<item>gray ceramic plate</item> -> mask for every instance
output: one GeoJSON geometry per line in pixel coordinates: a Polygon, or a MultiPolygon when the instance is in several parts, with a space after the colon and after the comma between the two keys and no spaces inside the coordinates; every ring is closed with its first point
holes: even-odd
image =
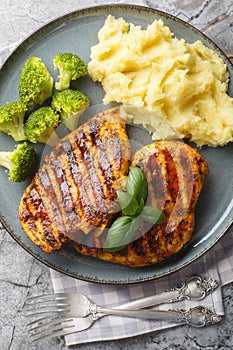
{"type": "MultiPolygon", "coordinates": [[[[0,172],[0,208],[1,220],[8,231],[19,244],[36,258],[50,267],[75,278],[104,283],[131,283],[145,281],[160,277],[180,269],[202,255],[217,242],[231,224],[233,215],[233,179],[232,175],[233,153],[233,143],[225,147],[219,148],[203,148],[201,152],[209,163],[210,171],[196,209],[196,227],[192,238],[188,245],[174,258],[160,264],[145,268],[130,268],[116,265],[81,256],[75,252],[71,245],[67,244],[59,251],[49,255],[45,254],[28,239],[23,231],[17,218],[18,206],[21,196],[29,181],[22,184],[14,184],[8,181],[6,173],[1,167],[0,172]]],[[[150,23],[155,19],[161,18],[171,29],[177,37],[184,37],[189,43],[198,39],[202,40],[207,46],[217,51],[227,64],[231,76],[229,92],[233,96],[233,67],[220,50],[208,39],[199,32],[185,23],[162,12],[141,7],[124,5],[111,5],[87,9],[69,14],[48,24],[33,34],[18,47],[4,65],[0,73],[0,106],[7,101],[17,100],[17,84],[21,68],[24,62],[29,56],[34,55],[40,56],[52,73],[52,57],[60,51],[77,53],[88,63],[91,46],[97,43],[97,32],[104,22],[106,17],[109,13],[117,17],[122,16],[128,21],[144,26],[150,23]]],[[[100,86],[92,82],[89,77],[81,80],[80,90],[89,95],[92,105],[102,103],[103,92],[100,86]]],[[[14,146],[14,140],[0,132],[0,150],[11,150],[14,146]]],[[[43,150],[42,145],[37,145],[37,150],[40,154],[43,150]]]]}

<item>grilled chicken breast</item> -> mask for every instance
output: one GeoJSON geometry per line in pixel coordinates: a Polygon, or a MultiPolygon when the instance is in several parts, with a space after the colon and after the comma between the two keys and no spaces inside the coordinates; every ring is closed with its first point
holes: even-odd
{"type": "MultiPolygon", "coordinates": [[[[74,244],[76,250],[82,254],[99,258],[108,261],[125,265],[137,267],[150,265],[161,261],[178,252],[190,239],[194,229],[194,209],[203,185],[204,178],[208,172],[208,166],[206,162],[200,154],[195,149],[184,143],[179,141],[163,141],[150,144],[137,151],[133,157],[132,165],[140,167],[146,174],[148,185],[148,195],[147,204],[163,210],[166,216],[165,223],[149,227],[146,223],[139,228],[135,234],[134,240],[121,250],[116,252],[105,252],[101,249],[87,246],[77,243],[74,244]]],[[[105,237],[103,234],[100,238],[103,247],[105,237]]]]}
{"type": "Polygon", "coordinates": [[[90,235],[94,243],[105,227],[109,226],[119,211],[119,206],[116,200],[116,190],[125,183],[130,161],[130,144],[127,136],[125,123],[119,118],[119,106],[105,111],[92,118],[60,141],[51,154],[47,157],[23,195],[19,207],[19,219],[24,230],[30,239],[44,251],[48,253],[61,248],[62,243],[70,239],[78,240],[79,242],[87,244],[90,235]]]}
{"type": "Polygon", "coordinates": [[[79,253],[112,262],[135,267],[146,266],[159,262],[178,252],[189,241],[194,229],[194,209],[203,185],[204,179],[208,171],[208,165],[201,155],[195,149],[180,141],[168,141],[154,142],[138,150],[130,161],[130,146],[126,131],[125,124],[119,116],[119,108],[117,107],[98,114],[61,140],[40,168],[24,193],[20,203],[19,212],[19,218],[22,226],[29,238],[45,252],[49,253],[60,248],[65,241],[69,240],[73,242],[75,248],[79,253]],[[152,226],[144,222],[135,233],[131,242],[121,250],[114,252],[103,252],[103,247],[108,229],[115,218],[121,215],[116,193],[117,189],[124,189],[130,164],[141,168],[146,174],[148,185],[148,193],[147,204],[155,207],[164,211],[166,218],[164,223],[152,226]]]}

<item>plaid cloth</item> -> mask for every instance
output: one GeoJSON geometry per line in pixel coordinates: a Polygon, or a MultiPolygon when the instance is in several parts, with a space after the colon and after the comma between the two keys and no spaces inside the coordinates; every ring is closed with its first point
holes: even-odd
{"type": "MultiPolygon", "coordinates": [[[[233,226],[231,226],[222,239],[208,252],[188,266],[168,276],[151,281],[137,284],[123,285],[108,285],[82,281],[66,276],[55,271],[51,270],[52,281],[55,292],[75,292],[85,294],[94,302],[99,306],[110,307],[139,298],[161,292],[181,284],[189,277],[193,275],[199,275],[214,278],[219,281],[220,285],[216,290],[201,301],[201,304],[213,310],[218,314],[223,315],[224,313],[222,301],[221,286],[233,281],[233,226]]],[[[108,316],[100,319],[89,329],[81,332],[65,336],[65,340],[67,346],[76,344],[124,338],[147,333],[176,326],[176,323],[163,322],[150,320],[150,321],[112,316],[108,316]]],[[[197,302],[184,301],[166,305],[157,306],[156,309],[175,309],[182,308],[187,309],[198,304],[197,302]]]]}

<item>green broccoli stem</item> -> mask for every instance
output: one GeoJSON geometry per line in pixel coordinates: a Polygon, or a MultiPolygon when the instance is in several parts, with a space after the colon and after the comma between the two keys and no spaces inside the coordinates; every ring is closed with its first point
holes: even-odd
{"type": "Polygon", "coordinates": [[[47,133],[43,135],[40,136],[38,140],[40,142],[47,144],[52,147],[55,147],[59,141],[60,139],[56,133],[56,132],[51,133],[53,134],[48,135],[47,133]]]}
{"type": "Polygon", "coordinates": [[[12,168],[12,163],[10,159],[12,155],[12,152],[2,151],[0,153],[0,165],[6,168],[10,171],[12,168]]]}
{"type": "Polygon", "coordinates": [[[14,137],[13,137],[15,141],[22,141],[27,140],[27,138],[24,131],[24,125],[16,127],[15,126],[15,130],[14,137]]]}
{"type": "Polygon", "coordinates": [[[55,83],[55,88],[58,90],[64,90],[68,89],[70,85],[71,75],[72,74],[65,72],[67,71],[61,70],[59,77],[60,80],[59,81],[55,83]]]}
{"type": "Polygon", "coordinates": [[[78,125],[78,122],[81,115],[85,110],[86,109],[82,109],[82,110],[68,117],[64,120],[62,122],[68,129],[72,131],[76,129],[78,125]]]}

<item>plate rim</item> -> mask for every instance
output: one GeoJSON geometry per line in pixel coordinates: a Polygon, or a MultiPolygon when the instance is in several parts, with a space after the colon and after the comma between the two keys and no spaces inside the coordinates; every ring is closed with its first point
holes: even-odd
{"type": "MultiPolygon", "coordinates": [[[[233,64],[222,49],[204,33],[192,25],[181,19],[171,14],[164,11],[142,5],[126,4],[105,4],[101,5],[97,5],[84,7],[73,11],[70,11],[49,21],[25,37],[15,48],[3,63],[1,67],[0,72],[13,60],[18,51],[22,49],[24,45],[27,45],[30,40],[34,40],[40,33],[46,30],[50,31],[53,25],[57,26],[59,21],[63,22],[78,18],[83,15],[93,14],[97,11],[105,11],[113,8],[118,9],[122,9],[133,10],[151,13],[154,13],[159,16],[160,15],[171,20],[179,23],[190,29],[206,40],[215,50],[219,52],[226,62],[228,66],[230,66],[233,71],[233,64]]],[[[192,263],[201,257],[217,244],[219,241],[233,224],[233,216],[222,232],[207,247],[203,249],[191,259],[175,267],[170,267],[166,272],[162,271],[160,273],[156,273],[152,276],[137,278],[133,280],[106,280],[96,277],[81,276],[73,272],[68,271],[56,266],[40,257],[21,241],[8,226],[1,214],[0,215],[0,221],[4,228],[17,243],[28,253],[36,259],[48,267],[56,271],[73,278],[85,281],[103,284],[111,284],[115,285],[132,284],[146,282],[167,276],[180,270],[192,263]]]]}
{"type": "Polygon", "coordinates": [[[180,23],[195,32],[209,42],[211,46],[214,46],[216,50],[220,52],[229,65],[233,68],[233,63],[223,50],[210,38],[204,33],[193,25],[187,22],[182,19],[162,10],[154,9],[154,8],[137,4],[122,4],[124,3],[117,4],[108,4],[89,6],[83,7],[79,9],[73,11],[69,11],[63,15],[55,17],[47,22],[37,29],[27,35],[15,48],[3,63],[0,69],[0,72],[4,67],[12,58],[13,55],[25,44],[35,36],[39,34],[41,30],[42,31],[51,26],[57,22],[61,20],[69,19],[69,17],[73,17],[75,15],[84,15],[93,12],[94,10],[98,11],[99,10],[106,10],[112,8],[123,8],[130,9],[147,12],[151,13],[152,11],[156,14],[160,14],[163,16],[180,23]]]}

